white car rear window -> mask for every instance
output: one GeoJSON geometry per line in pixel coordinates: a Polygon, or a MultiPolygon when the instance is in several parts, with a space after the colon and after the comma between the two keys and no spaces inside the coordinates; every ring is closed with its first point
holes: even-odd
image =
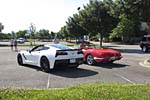
{"type": "Polygon", "coordinates": [[[71,48],[65,45],[59,44],[52,44],[51,46],[62,50],[68,49],[72,49],[71,48]]]}

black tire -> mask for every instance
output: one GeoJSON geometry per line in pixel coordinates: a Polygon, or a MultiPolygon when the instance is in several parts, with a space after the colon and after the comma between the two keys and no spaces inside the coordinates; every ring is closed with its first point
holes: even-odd
{"type": "Polygon", "coordinates": [[[147,52],[147,47],[145,46],[143,46],[142,49],[143,52],[147,52]]]}
{"type": "Polygon", "coordinates": [[[42,69],[46,72],[50,72],[50,65],[48,59],[46,57],[42,57],[40,61],[40,65],[42,69]]]}
{"type": "Polygon", "coordinates": [[[110,61],[107,63],[111,64],[115,61],[110,61]]]}
{"type": "Polygon", "coordinates": [[[21,54],[18,54],[17,57],[17,61],[19,65],[23,65],[23,62],[21,54]]]}
{"type": "Polygon", "coordinates": [[[94,57],[90,54],[86,56],[86,63],[89,65],[94,65],[95,61],[94,62],[94,57]]]}

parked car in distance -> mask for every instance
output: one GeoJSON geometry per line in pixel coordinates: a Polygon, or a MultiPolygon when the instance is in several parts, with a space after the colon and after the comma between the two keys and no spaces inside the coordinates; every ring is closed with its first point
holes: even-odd
{"type": "Polygon", "coordinates": [[[140,42],[140,46],[143,52],[147,52],[150,48],[150,35],[144,35],[144,36],[140,42]]]}
{"type": "Polygon", "coordinates": [[[23,38],[19,38],[15,41],[17,41],[17,43],[25,43],[27,41],[23,38]]]}
{"type": "Polygon", "coordinates": [[[52,69],[56,67],[58,68],[63,66],[68,67],[76,68],[81,64],[83,63],[83,53],[81,49],[75,49],[71,47],[61,44],[50,44],[46,45],[42,45],[36,46],[35,47],[31,49],[26,51],[22,51],[18,53],[17,58],[18,64],[20,65],[29,64],[27,65],[32,65],[40,67],[44,70],[44,71],[49,72],[51,68],[52,69]]]}
{"type": "Polygon", "coordinates": [[[97,63],[112,63],[117,60],[120,60],[122,57],[120,52],[112,49],[95,48],[97,47],[92,43],[88,42],[84,42],[82,43],[81,43],[80,47],[82,50],[84,54],[84,62],[85,62],[90,65],[93,65],[97,63]]]}

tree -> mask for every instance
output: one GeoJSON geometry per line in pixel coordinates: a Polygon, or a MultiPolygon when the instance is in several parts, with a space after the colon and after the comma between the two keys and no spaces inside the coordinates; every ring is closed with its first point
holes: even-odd
{"type": "Polygon", "coordinates": [[[141,21],[148,22],[150,21],[150,17],[147,15],[150,15],[150,8],[149,10],[150,4],[150,0],[119,0],[121,1],[124,8],[124,14],[125,12],[127,16],[127,13],[129,15],[134,14],[132,15],[136,15],[136,18],[140,18],[141,21]]]}
{"type": "Polygon", "coordinates": [[[78,38],[84,36],[84,35],[97,36],[97,34],[100,34],[101,42],[100,40],[100,45],[102,48],[102,43],[103,37],[108,37],[112,29],[117,25],[118,19],[111,15],[109,6],[105,5],[106,4],[101,1],[95,0],[90,0],[89,4],[85,5],[87,6],[84,5],[84,9],[81,10],[80,11],[78,6],[79,13],[77,14],[73,14],[73,17],[69,17],[66,25],[68,33],[70,33],[70,36],[78,38]]]}
{"type": "Polygon", "coordinates": [[[133,39],[135,39],[135,38],[140,36],[144,34],[140,34],[140,26],[141,22],[143,19],[141,15],[142,9],[142,5],[141,7],[142,1],[140,0],[117,0],[115,1],[116,7],[116,8],[112,8],[114,12],[113,14],[118,16],[119,20],[119,22],[117,26],[112,32],[112,34],[110,34],[110,38],[118,38],[118,37],[122,38],[122,42],[123,40],[124,42],[129,43],[129,40],[130,38],[130,43],[131,42],[133,42],[132,39],[133,39]],[[117,8],[120,8],[119,10],[115,9],[117,8]],[[131,40],[130,37],[131,38],[132,36],[132,38],[131,40]],[[119,15],[118,13],[119,11],[119,15]]]}
{"type": "MultiPolygon", "coordinates": [[[[29,28],[30,30],[30,34],[31,32],[30,37],[30,38],[34,39],[34,46],[35,44],[35,36],[36,28],[35,24],[31,23],[29,28]]],[[[32,47],[32,40],[30,42],[32,47]]]]}
{"type": "Polygon", "coordinates": [[[68,33],[71,35],[69,36],[76,37],[76,39],[77,39],[84,36],[87,32],[82,26],[80,23],[81,23],[81,18],[78,14],[74,14],[73,17],[69,17],[67,23],[66,21],[67,24],[66,26],[68,33]]]}
{"type": "Polygon", "coordinates": [[[62,38],[63,40],[65,37],[66,41],[67,41],[69,37],[69,32],[68,34],[67,28],[68,27],[64,26],[62,28],[61,26],[61,30],[60,28],[59,34],[62,38]]]}
{"type": "Polygon", "coordinates": [[[77,38],[82,36],[85,34],[90,35],[88,36],[93,36],[97,37],[98,35],[96,34],[100,34],[100,46],[102,46],[102,43],[103,37],[122,37],[122,40],[125,36],[127,38],[133,36],[133,38],[136,37],[143,35],[144,34],[140,34],[140,27],[141,21],[148,22],[150,21],[150,17],[147,15],[150,15],[150,10],[149,8],[150,4],[150,0],[144,0],[146,1],[140,0],[102,0],[104,1],[98,0],[89,0],[89,4],[82,6],[84,7],[81,11],[79,6],[78,8],[79,12],[77,14],[73,14],[73,16],[68,18],[66,29],[70,37],[77,37],[77,38]],[[129,27],[129,31],[128,29],[129,27]],[[113,33],[112,31],[113,29],[113,33]]]}
{"type": "Polygon", "coordinates": [[[41,29],[41,31],[40,29],[38,33],[37,31],[36,37],[39,39],[49,39],[50,37],[49,30],[41,29]]]}
{"type": "Polygon", "coordinates": [[[55,32],[51,31],[50,35],[51,39],[54,39],[56,36],[55,32]]]}
{"type": "Polygon", "coordinates": [[[141,3],[141,7],[140,5],[141,9],[141,15],[143,19],[143,21],[148,22],[150,22],[150,16],[149,18],[150,12],[150,8],[149,10],[150,4],[150,0],[139,0],[141,3]]]}
{"type": "Polygon", "coordinates": [[[0,33],[4,28],[4,24],[3,26],[1,22],[0,24],[0,33]]]}
{"type": "Polygon", "coordinates": [[[102,47],[102,43],[103,37],[108,36],[111,31],[116,25],[117,24],[116,21],[117,21],[115,17],[111,16],[109,7],[105,5],[102,1],[94,0],[96,1],[90,0],[90,3],[85,6],[84,7],[86,13],[84,16],[81,11],[81,15],[83,15],[83,17],[86,17],[84,23],[83,21],[83,26],[87,28],[92,35],[100,34],[100,47],[102,47]]]}
{"type": "Polygon", "coordinates": [[[1,32],[4,28],[5,27],[1,24],[3,23],[0,23],[0,39],[4,38],[3,37],[3,34],[1,32]]]}
{"type": "Polygon", "coordinates": [[[16,33],[13,31],[11,31],[11,34],[13,39],[16,38],[16,33]]]}
{"type": "Polygon", "coordinates": [[[31,23],[29,27],[30,32],[31,34],[31,38],[33,38],[34,40],[35,36],[36,28],[35,24],[31,23]]]}
{"type": "Polygon", "coordinates": [[[16,38],[25,38],[25,34],[27,33],[27,30],[21,30],[17,32],[16,33],[16,38]]]}
{"type": "Polygon", "coordinates": [[[125,42],[128,42],[129,43],[132,38],[135,37],[135,32],[134,28],[136,25],[135,21],[132,19],[128,19],[125,15],[121,15],[120,18],[121,16],[120,21],[117,26],[118,27],[114,28],[112,33],[110,37],[111,38],[118,37],[116,38],[121,37],[123,38],[121,39],[125,42]]]}

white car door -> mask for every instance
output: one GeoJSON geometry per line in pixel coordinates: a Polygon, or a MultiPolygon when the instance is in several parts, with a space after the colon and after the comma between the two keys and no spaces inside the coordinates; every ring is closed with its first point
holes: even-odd
{"type": "Polygon", "coordinates": [[[49,48],[50,47],[43,46],[39,46],[38,48],[31,52],[31,57],[30,58],[31,60],[34,65],[38,65],[40,57],[45,54],[45,53],[49,48]]]}
{"type": "Polygon", "coordinates": [[[35,65],[38,63],[38,60],[40,56],[40,51],[31,51],[33,52],[28,52],[23,54],[25,58],[25,62],[28,64],[35,65]]]}
{"type": "Polygon", "coordinates": [[[34,51],[32,52],[31,53],[31,57],[30,58],[33,64],[37,65],[38,63],[39,58],[40,56],[40,52],[42,51],[34,51]]]}
{"type": "Polygon", "coordinates": [[[31,52],[27,51],[26,53],[23,53],[23,55],[25,59],[25,63],[28,64],[33,64],[32,57],[32,56],[31,52]]]}
{"type": "Polygon", "coordinates": [[[37,65],[38,63],[39,58],[41,54],[41,51],[44,46],[38,46],[34,48],[30,51],[29,51],[25,54],[24,55],[26,58],[26,63],[28,64],[37,65]]]}

